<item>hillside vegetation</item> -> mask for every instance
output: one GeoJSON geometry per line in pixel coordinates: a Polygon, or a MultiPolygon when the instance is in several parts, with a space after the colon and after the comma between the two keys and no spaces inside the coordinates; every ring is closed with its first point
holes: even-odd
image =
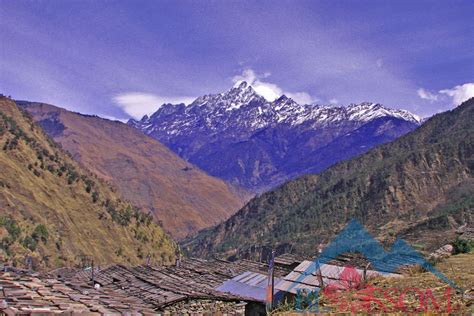
{"type": "Polygon", "coordinates": [[[12,100],[0,97],[0,256],[3,261],[22,266],[31,264],[37,269],[80,264],[92,260],[98,265],[113,263],[136,264],[145,262],[147,256],[153,263],[165,263],[173,260],[176,246],[159,225],[154,224],[150,215],[141,211],[122,199],[111,187],[91,173],[80,166],[42,131],[26,113],[22,112],[12,100]]]}
{"type": "Polygon", "coordinates": [[[156,140],[123,123],[75,113],[47,104],[16,101],[22,105],[56,142],[60,143],[64,149],[71,153],[72,157],[99,176],[114,185],[125,198],[142,208],[151,211],[157,221],[162,224],[165,230],[177,238],[182,238],[201,229],[214,225],[228,218],[242,207],[248,196],[219,179],[210,176],[196,167],[186,162],[156,140]]]}
{"type": "Polygon", "coordinates": [[[452,111],[436,115],[419,128],[389,144],[380,146],[356,158],[339,163],[318,175],[307,176],[288,182],[275,190],[252,199],[246,206],[224,223],[200,233],[184,243],[188,251],[196,255],[246,256],[264,246],[276,247],[280,250],[315,255],[318,243],[329,241],[352,218],[358,219],[378,238],[388,243],[393,242],[396,236],[407,240],[420,249],[430,249],[453,239],[455,229],[463,224],[472,225],[474,209],[474,99],[470,99],[452,111]]]}

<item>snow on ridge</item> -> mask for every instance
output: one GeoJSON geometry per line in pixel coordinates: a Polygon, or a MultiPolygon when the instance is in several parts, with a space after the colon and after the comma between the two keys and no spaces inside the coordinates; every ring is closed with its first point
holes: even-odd
{"type": "Polygon", "coordinates": [[[198,98],[183,110],[178,110],[162,108],[149,117],[145,117],[141,120],[133,122],[133,125],[139,128],[148,134],[161,131],[167,134],[179,135],[192,133],[196,130],[215,132],[238,130],[244,130],[248,132],[276,124],[282,124],[293,127],[307,123],[314,127],[332,124],[340,124],[351,121],[360,124],[382,117],[396,117],[417,124],[421,124],[421,119],[408,111],[388,108],[380,104],[367,102],[345,106],[337,106],[310,104],[302,105],[283,95],[271,103],[257,93],[250,85],[244,81],[222,93],[205,95],[198,98]]]}

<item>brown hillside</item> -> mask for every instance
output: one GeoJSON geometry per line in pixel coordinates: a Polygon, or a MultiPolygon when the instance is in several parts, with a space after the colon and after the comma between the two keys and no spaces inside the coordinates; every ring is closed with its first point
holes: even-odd
{"type": "Polygon", "coordinates": [[[184,161],[159,142],[120,122],[107,120],[94,116],[86,116],[46,104],[20,102],[44,128],[46,132],[72,154],[73,158],[117,187],[123,196],[144,209],[150,209],[164,228],[176,238],[181,238],[200,229],[214,225],[226,219],[241,207],[244,199],[231,187],[221,180],[209,176],[194,166],[184,161]]]}
{"type": "Polygon", "coordinates": [[[31,256],[34,269],[38,269],[80,264],[86,258],[93,259],[97,265],[113,263],[136,264],[143,263],[148,255],[153,263],[164,263],[172,261],[175,253],[175,244],[151,218],[120,198],[109,185],[81,167],[53,142],[33,120],[19,109],[14,102],[4,97],[0,98],[0,260],[23,266],[30,263],[24,260],[31,256]]]}

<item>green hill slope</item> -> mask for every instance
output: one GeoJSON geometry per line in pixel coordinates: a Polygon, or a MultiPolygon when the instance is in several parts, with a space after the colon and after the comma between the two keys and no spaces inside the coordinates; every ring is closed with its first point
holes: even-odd
{"type": "Polygon", "coordinates": [[[318,175],[307,176],[291,181],[272,191],[255,198],[227,221],[211,229],[206,230],[184,243],[187,250],[197,255],[217,254],[227,256],[244,256],[263,246],[277,246],[280,251],[287,251],[291,248],[293,252],[315,254],[318,243],[328,241],[352,218],[357,218],[379,239],[390,242],[397,236],[404,238],[421,248],[429,249],[451,239],[457,227],[464,224],[472,224],[474,209],[474,183],[473,179],[474,159],[474,99],[470,99],[452,111],[436,115],[416,130],[391,143],[376,148],[354,159],[339,163],[318,175]]]}
{"type": "Polygon", "coordinates": [[[95,261],[97,265],[112,263],[139,264],[144,262],[148,255],[154,263],[173,261],[175,243],[163,232],[162,228],[153,223],[151,216],[143,213],[119,197],[110,186],[80,166],[54,142],[50,140],[39,126],[35,124],[29,116],[21,111],[12,100],[0,97],[0,256],[3,261],[9,261],[16,265],[25,265],[25,258],[32,257],[34,267],[38,269],[78,264],[86,257],[95,261]]]}

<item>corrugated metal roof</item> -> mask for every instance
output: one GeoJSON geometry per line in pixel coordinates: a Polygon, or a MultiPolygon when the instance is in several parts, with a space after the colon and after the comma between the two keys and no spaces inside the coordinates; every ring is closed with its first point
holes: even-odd
{"type": "MultiPolygon", "coordinates": [[[[263,274],[247,271],[231,279],[225,281],[219,286],[215,290],[226,293],[243,297],[251,298],[260,301],[264,302],[266,298],[267,276],[263,274]]],[[[282,279],[275,279],[275,284],[279,283],[282,279]]],[[[275,293],[276,299],[279,297],[278,293],[275,293]]]]}
{"type": "MultiPolygon", "coordinates": [[[[314,261],[303,261],[290,273],[282,279],[283,280],[276,284],[275,288],[279,290],[293,293],[297,293],[298,289],[316,290],[320,285],[317,266],[314,261]]],[[[328,264],[323,264],[320,268],[323,282],[325,286],[330,285],[340,287],[344,287],[344,282],[341,278],[341,274],[348,268],[340,266],[328,264]]],[[[367,270],[365,275],[369,278],[383,275],[389,277],[402,277],[398,274],[388,273],[383,273],[373,270],[367,270]]],[[[362,276],[364,272],[362,269],[354,268],[350,268],[360,276],[362,276]]]]}
{"type": "Polygon", "coordinates": [[[289,292],[295,294],[296,294],[299,289],[305,289],[309,291],[314,291],[319,288],[316,286],[311,286],[306,284],[296,283],[290,281],[282,280],[274,288],[282,292],[289,292]]]}
{"type": "Polygon", "coordinates": [[[238,282],[247,284],[253,286],[262,287],[266,286],[267,276],[262,274],[253,272],[247,271],[233,278],[232,280],[238,282]]]}

